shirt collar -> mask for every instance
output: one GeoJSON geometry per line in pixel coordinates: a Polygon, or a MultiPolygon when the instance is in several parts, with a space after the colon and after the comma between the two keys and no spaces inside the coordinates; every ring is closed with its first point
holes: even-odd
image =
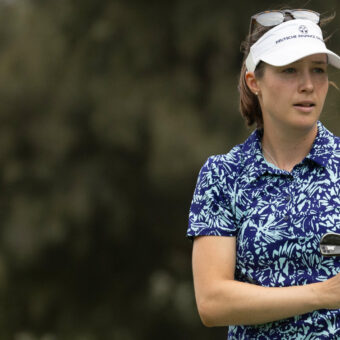
{"type": "MultiPolygon", "coordinates": [[[[265,161],[262,152],[262,148],[261,144],[262,134],[262,130],[255,130],[249,137],[242,146],[242,152],[244,156],[244,171],[247,175],[249,181],[255,180],[259,177],[267,173],[280,175],[289,173],[285,171],[271,166],[265,161]]],[[[303,162],[307,159],[325,168],[333,153],[335,145],[334,135],[324,127],[322,123],[318,121],[317,125],[318,131],[310,152],[306,157],[306,158],[303,162]]]]}
{"type": "Polygon", "coordinates": [[[242,147],[242,152],[244,156],[243,163],[244,167],[243,168],[244,173],[247,177],[249,182],[255,180],[261,176],[267,173],[276,173],[281,171],[270,166],[265,160],[262,153],[262,148],[261,144],[262,134],[263,134],[261,130],[255,130],[249,137],[245,142],[242,147]]]}
{"type": "Polygon", "coordinates": [[[326,167],[334,151],[335,146],[334,135],[328,130],[324,126],[319,120],[318,122],[318,132],[313,144],[312,148],[310,152],[306,157],[306,158],[316,163],[321,166],[326,167]]]}

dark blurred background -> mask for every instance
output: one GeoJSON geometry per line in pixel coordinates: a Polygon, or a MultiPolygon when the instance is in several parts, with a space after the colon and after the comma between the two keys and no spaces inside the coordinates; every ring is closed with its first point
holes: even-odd
{"type": "MultiPolygon", "coordinates": [[[[209,155],[227,152],[232,146],[242,142],[252,130],[246,128],[238,112],[237,82],[242,58],[239,47],[247,32],[251,14],[280,5],[272,1],[183,0],[179,1],[130,0],[0,0],[0,306],[0,339],[29,340],[83,340],[224,339],[227,331],[223,328],[207,329],[201,325],[195,306],[191,269],[191,243],[185,237],[189,207],[199,169],[209,155]]],[[[322,119],[327,127],[339,134],[340,92],[331,88],[322,119]]],[[[307,7],[328,15],[340,9],[338,0],[315,0],[307,2],[287,1],[291,7],[307,7]]],[[[327,32],[334,35],[327,45],[340,54],[339,16],[328,27],[327,32]]],[[[340,85],[339,71],[330,68],[330,78],[340,85]]]]}

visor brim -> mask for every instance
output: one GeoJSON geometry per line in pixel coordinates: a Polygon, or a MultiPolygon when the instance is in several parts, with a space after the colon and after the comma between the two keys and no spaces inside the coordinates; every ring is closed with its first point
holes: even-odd
{"type": "Polygon", "coordinates": [[[274,52],[268,54],[261,57],[261,61],[271,65],[279,67],[288,65],[306,57],[317,54],[326,54],[328,57],[328,63],[333,66],[340,69],[340,57],[336,54],[325,47],[319,46],[314,47],[310,45],[306,45],[302,44],[303,45],[293,48],[289,48],[278,50],[274,52]]]}

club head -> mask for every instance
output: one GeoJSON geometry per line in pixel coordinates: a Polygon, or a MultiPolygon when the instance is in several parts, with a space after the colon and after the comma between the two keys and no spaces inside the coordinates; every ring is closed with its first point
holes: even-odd
{"type": "Polygon", "coordinates": [[[322,255],[327,257],[334,256],[340,256],[340,234],[336,233],[327,233],[322,236],[320,243],[320,247],[321,253],[322,255]]]}

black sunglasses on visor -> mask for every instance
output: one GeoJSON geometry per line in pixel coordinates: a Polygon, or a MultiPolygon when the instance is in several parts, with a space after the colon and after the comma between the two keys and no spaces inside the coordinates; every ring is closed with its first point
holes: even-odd
{"type": "Polygon", "coordinates": [[[286,18],[293,19],[304,19],[309,20],[315,23],[315,24],[319,24],[320,20],[320,14],[314,11],[306,9],[288,9],[284,10],[274,10],[261,12],[256,14],[251,17],[250,28],[249,33],[252,34],[256,23],[266,27],[275,26],[280,24],[284,22],[286,18]]]}

